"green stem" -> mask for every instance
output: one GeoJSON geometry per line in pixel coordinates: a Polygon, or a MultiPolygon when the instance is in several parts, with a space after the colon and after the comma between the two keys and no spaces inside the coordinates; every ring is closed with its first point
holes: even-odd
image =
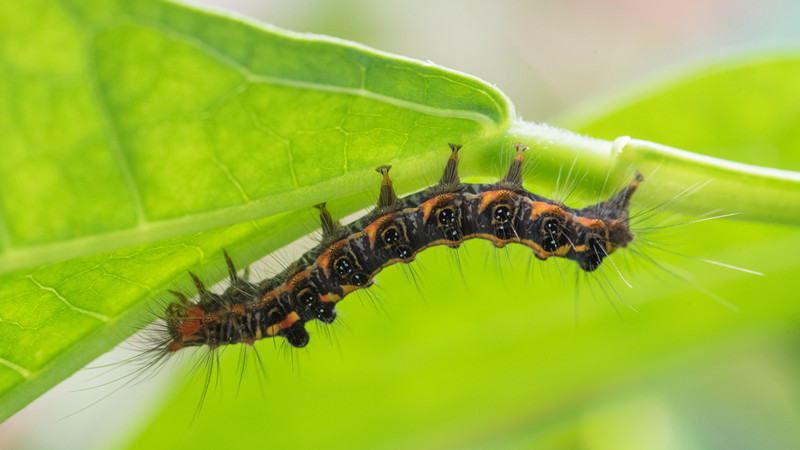
{"type": "Polygon", "coordinates": [[[612,142],[588,137],[542,124],[518,121],[507,133],[508,138],[529,145],[536,153],[537,180],[556,183],[560,176],[562,182],[571,165],[576,161],[572,177],[583,178],[582,183],[599,186],[605,183],[621,184],[637,169],[653,182],[646,189],[653,204],[671,203],[677,194],[693,186],[703,186],[696,192],[681,198],[677,204],[681,212],[695,215],[716,211],[737,214],[738,219],[800,226],[800,173],[739,163],[698,154],[642,140],[620,137],[612,142]]]}

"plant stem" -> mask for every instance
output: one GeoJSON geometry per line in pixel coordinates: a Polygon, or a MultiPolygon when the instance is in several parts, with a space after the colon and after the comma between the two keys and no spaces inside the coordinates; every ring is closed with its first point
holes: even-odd
{"type": "Polygon", "coordinates": [[[702,155],[642,140],[620,137],[612,142],[584,136],[543,124],[527,122],[518,122],[505,133],[510,139],[528,144],[535,153],[537,181],[542,180],[548,183],[563,183],[567,173],[571,170],[572,177],[594,186],[618,186],[632,176],[633,171],[640,171],[651,183],[644,189],[653,204],[676,204],[680,211],[688,214],[723,213],[738,213],[735,217],[745,220],[800,226],[800,172],[755,166],[702,155]],[[675,196],[684,191],[688,192],[677,201],[675,196]]]}

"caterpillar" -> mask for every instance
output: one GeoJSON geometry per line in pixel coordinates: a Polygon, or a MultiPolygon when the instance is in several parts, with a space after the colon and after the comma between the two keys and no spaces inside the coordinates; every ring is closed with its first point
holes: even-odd
{"type": "Polygon", "coordinates": [[[525,190],[522,185],[523,152],[529,147],[515,143],[516,152],[504,178],[493,184],[462,183],[458,175],[459,145],[450,144],[450,155],[438,184],[399,199],[393,188],[388,165],[376,168],[382,178],[377,205],[364,217],[346,226],[334,220],[324,203],[317,204],[322,232],[321,242],[277,275],[259,282],[251,282],[239,276],[229,255],[224,252],[230,279],[230,285],[220,295],[208,290],[197,276],[189,272],[199,294],[194,302],[181,292],[170,291],[177,299],[166,307],[156,351],[163,357],[187,347],[207,346],[210,350],[226,344],[250,344],[267,337],[282,337],[291,347],[305,347],[310,340],[304,324],[316,320],[329,325],[337,319],[336,304],[352,292],[369,287],[378,273],[389,265],[412,262],[418,253],[430,247],[442,245],[455,248],[468,239],[484,239],[501,248],[510,243],[524,244],[540,260],[554,257],[574,260],[584,272],[595,271],[609,255],[630,243],[634,237],[629,226],[629,202],[644,177],[637,171],[628,185],[604,201],[578,210],[525,190]]]}

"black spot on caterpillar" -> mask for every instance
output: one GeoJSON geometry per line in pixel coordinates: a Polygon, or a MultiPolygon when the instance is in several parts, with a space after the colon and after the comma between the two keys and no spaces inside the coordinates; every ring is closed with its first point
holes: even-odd
{"type": "Polygon", "coordinates": [[[470,184],[461,182],[458,175],[458,152],[462,146],[450,144],[451,152],[439,184],[399,199],[395,193],[389,175],[390,165],[376,168],[382,177],[379,199],[375,208],[363,218],[345,226],[334,220],[324,204],[318,204],[322,233],[321,242],[276,276],[257,283],[239,276],[230,258],[225,253],[230,279],[230,286],[221,295],[208,291],[196,275],[191,275],[199,294],[195,303],[179,292],[173,292],[178,300],[168,305],[163,317],[166,332],[157,340],[156,360],[187,347],[206,346],[211,349],[228,344],[252,344],[261,338],[281,336],[293,347],[305,347],[310,340],[304,324],[314,320],[332,324],[336,318],[336,303],[352,292],[370,286],[374,277],[384,268],[392,264],[411,262],[418,253],[429,247],[443,245],[456,248],[467,239],[485,239],[500,247],[514,242],[528,247],[539,260],[555,257],[573,260],[587,273],[596,270],[607,256],[634,240],[629,225],[629,201],[643,179],[638,172],[628,186],[605,201],[580,209],[575,209],[525,190],[522,185],[523,144],[516,145],[516,154],[505,176],[494,184],[470,184]]]}

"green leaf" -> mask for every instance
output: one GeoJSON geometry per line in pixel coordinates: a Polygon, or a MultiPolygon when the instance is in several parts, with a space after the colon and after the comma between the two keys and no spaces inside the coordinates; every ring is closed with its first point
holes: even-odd
{"type": "Polygon", "coordinates": [[[497,90],[472,77],[387,55],[336,39],[284,32],[158,1],[39,1],[1,6],[3,77],[0,88],[11,99],[0,113],[4,157],[0,167],[0,200],[3,206],[3,231],[0,235],[0,270],[19,268],[241,222],[308,205],[311,198],[342,197],[363,191],[375,166],[401,159],[419,167],[439,163],[438,150],[451,141],[472,142],[499,135],[512,116],[506,98],[497,90]],[[31,28],[44,30],[29,36],[31,28]]]}
{"type": "MultiPolygon", "coordinates": [[[[327,199],[338,217],[364,208],[377,183],[374,166],[392,162],[395,184],[406,193],[438,179],[449,141],[465,144],[464,174],[491,175],[511,143],[522,139],[537,151],[536,182],[549,187],[576,155],[589,167],[583,194],[602,183],[610,168],[631,164],[615,156],[611,142],[583,137],[544,125],[516,122],[511,104],[498,90],[473,77],[328,38],[292,33],[159,1],[61,1],[55,4],[43,0],[0,4],[0,92],[10,101],[0,104],[0,269],[0,419],[6,418],[41,393],[123,339],[149,318],[150,299],[166,288],[187,285],[186,269],[194,270],[208,283],[223,277],[221,248],[227,249],[241,267],[311,231],[317,226],[308,206],[327,199]]],[[[620,348],[649,328],[663,331],[679,314],[668,309],[641,321],[631,333],[606,334],[619,323],[605,303],[593,312],[597,321],[571,338],[572,303],[553,280],[499,291],[495,280],[453,289],[453,273],[437,271],[452,264],[449,254],[434,249],[423,263],[428,280],[443,279],[442,285],[422,287],[431,303],[402,305],[419,296],[398,267],[381,276],[397,327],[388,331],[385,319],[360,310],[355,297],[344,303],[346,321],[354,330],[337,333],[349,360],[328,348],[302,364],[315,379],[297,380],[286,360],[270,364],[269,404],[284,413],[270,416],[269,440],[294,442],[308,423],[295,418],[309,416],[325,438],[343,425],[336,415],[358,418],[345,428],[359,439],[349,442],[358,447],[400,439],[408,443],[440,441],[452,445],[454,430],[472,430],[461,434],[464,444],[521,413],[551,423],[549,410],[583,392],[597,392],[597,359],[579,363],[584,350],[612,364],[599,379],[609,381],[627,369],[638,370],[662,356],[753,322],[717,316],[716,304],[698,303],[696,328],[674,343],[661,334],[642,340],[627,354],[607,355],[604,340],[620,348]],[[563,350],[575,363],[545,367],[535,386],[507,390],[563,350]],[[393,413],[371,414],[374,404],[392,405],[393,413]],[[517,299],[498,308],[497,298],[517,299]],[[646,360],[647,343],[658,349],[646,360]],[[372,432],[362,432],[360,423],[373,425],[372,432]],[[580,374],[562,381],[561,372],[580,374]]],[[[772,236],[769,241],[753,240],[747,248],[756,269],[780,272],[771,282],[791,279],[795,265],[756,257],[797,243],[793,230],[728,225],[692,238],[697,245],[725,237],[720,246],[698,254],[705,257],[732,257],[725,245],[745,235],[772,236]]],[[[241,441],[263,442],[263,402],[239,406],[208,404],[202,432],[191,437],[209,443],[227,436],[218,429],[254,422],[241,441]]],[[[797,219],[796,174],[768,173],[747,167],[736,167],[721,174],[724,183],[748,173],[762,187],[740,198],[781,198],[784,206],[772,220],[787,222],[797,219]]],[[[689,167],[695,179],[726,165],[717,160],[705,165],[657,148],[672,174],[689,167]]],[[[776,99],[790,99],[793,64],[771,71],[785,81],[768,84],[776,99]]],[[[685,180],[653,179],[665,190],[647,188],[653,201],[671,197],[685,180]]],[[[176,409],[161,417],[191,419],[197,393],[189,391],[176,409]]],[[[617,135],[596,129],[599,136],[637,135],[624,125],[644,113],[640,110],[613,121],[617,135]]],[[[711,277],[726,291],[756,292],[754,288],[736,289],[741,280],[725,272],[711,277]]],[[[695,210],[732,198],[699,195],[680,204],[695,210]]],[[[473,244],[464,260],[496,258],[496,252],[473,244]]],[[[765,320],[796,314],[791,303],[765,311],[765,320]]],[[[527,266],[529,255],[510,249],[515,268],[527,266]]],[[[683,111],[654,102],[668,121],[683,111]]],[[[662,292],[688,297],[697,291],[691,285],[662,292]]],[[[466,267],[466,280],[480,280],[484,270],[466,267]]],[[[711,139],[686,135],[687,149],[711,139]]],[[[654,145],[636,141],[624,148],[651,150],[654,145]]],[[[710,89],[729,75],[722,71],[710,80],[710,89]]],[[[183,438],[155,433],[142,440],[183,438]]],[[[787,141],[769,142],[785,154],[787,141]]],[[[748,217],[759,218],[757,207],[748,209],[748,217]]],[[[497,277],[510,267],[498,263],[497,277]]]]}
{"type": "Polygon", "coordinates": [[[800,105],[794,100],[800,97],[800,86],[793,82],[800,68],[800,59],[796,52],[763,51],[712,62],[702,71],[692,68],[684,73],[674,73],[654,87],[647,86],[614,96],[625,95],[629,103],[625,108],[608,110],[608,100],[597,100],[571,115],[560,118],[556,123],[568,127],[576,123],[584,123],[580,131],[595,137],[610,139],[625,134],[680,148],[691,149],[702,154],[749,164],[783,169],[800,170],[800,155],[784,150],[800,147],[800,105]],[[682,95],[673,95],[677,89],[682,95]]]}

